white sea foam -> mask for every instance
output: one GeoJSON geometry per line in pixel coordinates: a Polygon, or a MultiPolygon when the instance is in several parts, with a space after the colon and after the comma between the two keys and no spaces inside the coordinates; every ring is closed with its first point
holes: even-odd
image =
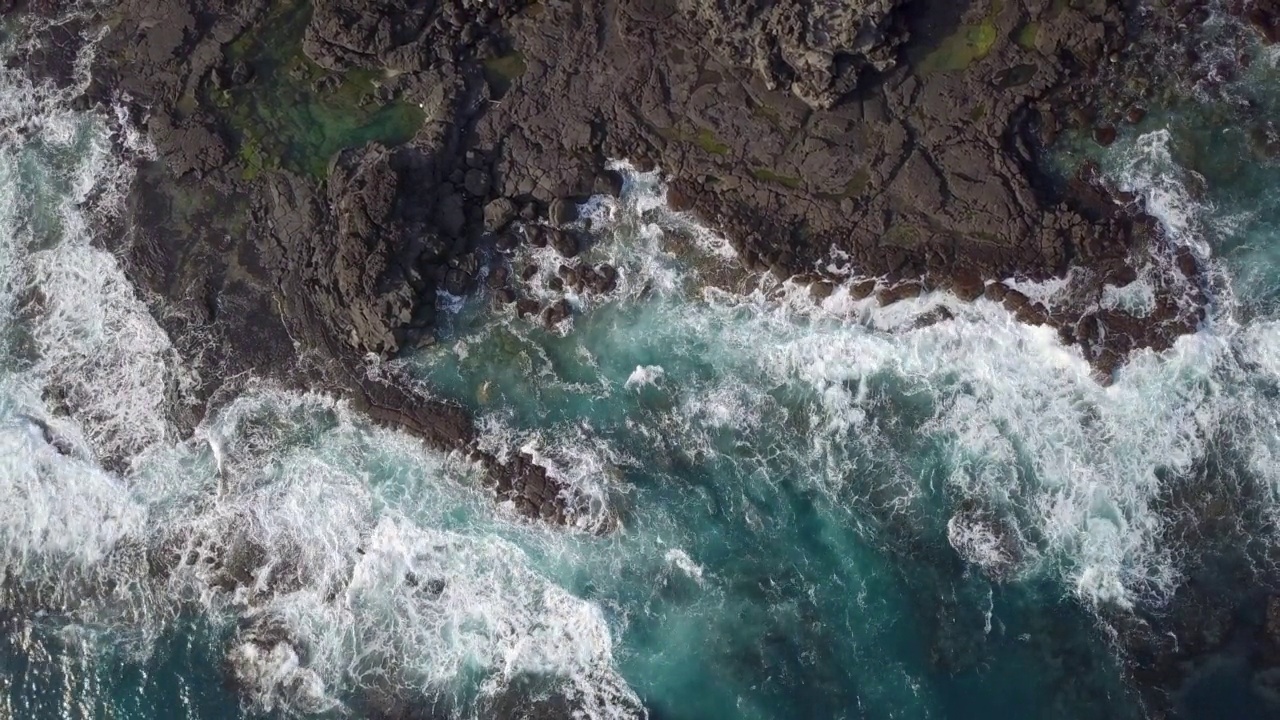
{"type": "Polygon", "coordinates": [[[665,555],[665,560],[673,567],[680,571],[700,585],[704,582],[703,575],[704,569],[692,560],[687,553],[679,549],[671,549],[665,555]]]}
{"type": "Polygon", "coordinates": [[[91,449],[98,457],[118,459],[134,455],[170,433],[165,407],[187,383],[168,341],[128,283],[114,257],[92,246],[92,228],[119,205],[130,177],[130,169],[114,155],[110,126],[97,118],[72,112],[66,107],[76,91],[33,85],[22,75],[6,70],[0,78],[0,128],[11,130],[19,123],[34,124],[40,131],[24,139],[10,133],[0,149],[0,257],[4,262],[4,303],[7,324],[20,312],[26,327],[16,330],[34,339],[24,351],[36,355],[32,366],[23,375],[27,382],[61,398],[58,404],[84,428],[91,449]]]}
{"type": "MultiPolygon", "coordinates": [[[[948,481],[961,495],[1008,509],[1010,521],[1022,527],[1020,573],[1060,573],[1068,586],[1087,601],[1127,606],[1138,602],[1163,603],[1180,581],[1182,548],[1164,543],[1166,520],[1156,509],[1164,492],[1157,472],[1186,473],[1207,453],[1211,436],[1235,424],[1239,412],[1258,413],[1260,399],[1220,391],[1234,374],[1233,337],[1209,333],[1184,337],[1167,353],[1138,352],[1110,387],[1099,385],[1077,348],[1063,346],[1050,328],[1024,326],[991,302],[962,303],[945,294],[933,294],[881,308],[872,301],[848,302],[838,293],[815,306],[800,287],[767,292],[768,283],[747,296],[709,289],[693,304],[676,304],[653,325],[676,352],[686,338],[712,338],[721,376],[702,384],[667,374],[666,387],[677,397],[679,425],[665,427],[692,456],[714,454],[716,425],[750,434],[764,411],[775,421],[788,412],[767,399],[768,388],[803,387],[815,398],[794,463],[830,492],[843,493],[867,481],[866,467],[881,467],[897,441],[891,433],[914,433],[943,441],[953,472],[948,481]],[[923,418],[905,426],[894,405],[915,396],[926,403],[923,418]],[[916,328],[914,319],[940,303],[953,312],[954,320],[916,328]],[[902,383],[905,397],[885,397],[885,383],[902,383]]],[[[1143,137],[1126,178],[1128,188],[1141,192],[1177,242],[1208,252],[1195,233],[1203,208],[1191,200],[1169,158],[1166,134],[1143,137]]],[[[643,283],[654,258],[626,257],[625,252],[660,254],[649,234],[625,248],[605,247],[643,283]]],[[[878,480],[904,509],[921,497],[916,479],[895,470],[878,480]]],[[[1110,288],[1102,302],[1139,311],[1150,303],[1149,286],[1141,281],[1123,289],[1110,288]]],[[[977,563],[996,548],[971,532],[953,537],[977,563]]],[[[1064,283],[1018,283],[1018,287],[1051,305],[1064,283]]],[[[664,286],[683,287],[689,280],[680,269],[666,266],[659,276],[664,286]]],[[[599,217],[597,227],[607,232],[628,222],[625,212],[599,217]]],[[[653,200],[623,197],[624,207],[651,207],[653,200]]],[[[1250,433],[1240,441],[1265,446],[1264,432],[1250,433]]],[[[650,185],[627,186],[637,192],[660,193],[650,185]]],[[[1259,347],[1253,351],[1263,366],[1269,357],[1259,347]]],[[[1256,464],[1265,464],[1271,453],[1260,449],[1256,464]]]]}
{"type": "Polygon", "coordinates": [[[0,514],[0,536],[8,565],[42,588],[42,601],[76,609],[78,621],[153,636],[163,625],[173,603],[185,598],[216,618],[243,613],[269,624],[234,640],[228,654],[237,679],[259,707],[314,712],[338,706],[337,689],[373,688],[427,698],[459,711],[500,694],[521,677],[561,678],[555,686],[589,717],[616,717],[639,704],[612,666],[612,631],[597,607],[574,597],[537,574],[521,549],[485,527],[444,529],[460,507],[483,518],[489,499],[450,478],[466,478],[467,463],[428,453],[410,439],[363,425],[345,406],[325,397],[257,388],[233,402],[202,430],[203,437],[219,437],[225,454],[219,465],[206,442],[194,440],[152,453],[125,489],[116,477],[58,455],[17,423],[0,432],[3,463],[0,492],[13,499],[0,514]],[[482,679],[479,699],[467,688],[475,678],[482,679]],[[122,547],[147,547],[146,553],[121,555],[122,547]],[[134,582],[104,590],[130,576],[134,582]]]}
{"type": "Polygon", "coordinates": [[[1172,135],[1169,130],[1162,129],[1142,134],[1130,147],[1124,148],[1117,180],[1122,190],[1140,194],[1145,201],[1147,211],[1160,220],[1173,242],[1190,246],[1202,257],[1208,257],[1210,249],[1197,219],[1207,208],[1192,196],[1187,183],[1203,184],[1203,178],[1177,164],[1171,152],[1172,135]]]}
{"type": "MultiPolygon", "coordinates": [[[[571,556],[581,536],[496,518],[466,461],[427,452],[406,437],[368,426],[333,399],[255,386],[205,422],[193,439],[176,439],[165,415],[184,380],[171,349],[109,256],[91,247],[91,199],[123,176],[102,140],[102,122],[66,112],[57,98],[29,85],[0,97],[0,126],[6,129],[0,173],[0,300],[8,333],[28,301],[36,360],[0,375],[0,546],[5,568],[19,568],[25,599],[137,638],[142,651],[181,607],[199,608],[215,623],[242,615],[249,624],[228,650],[233,667],[260,707],[326,710],[362,687],[422,694],[453,709],[475,708],[526,676],[547,676],[591,718],[629,715],[639,703],[614,668],[615,626],[602,607],[575,597],[539,572],[534,551],[571,556]],[[44,421],[85,454],[63,455],[26,418],[44,421]],[[67,395],[70,417],[58,417],[42,398],[54,386],[67,395]],[[109,474],[89,458],[134,457],[128,473],[109,474]],[[11,124],[40,117],[35,140],[20,139],[11,124]]],[[[781,473],[835,498],[834,506],[906,513],[942,483],[945,493],[990,509],[991,518],[953,514],[947,537],[964,559],[989,570],[1014,565],[1013,579],[1051,573],[1089,603],[1163,603],[1180,581],[1182,547],[1167,542],[1160,469],[1188,472],[1222,431],[1248,451],[1251,468],[1280,492],[1277,407],[1257,386],[1280,376],[1280,329],[1270,320],[1239,327],[1225,321],[1160,353],[1140,352],[1108,388],[1097,384],[1086,361],[1048,329],[1024,326],[993,302],[964,303],[938,292],[879,309],[874,300],[852,301],[844,288],[816,305],[803,288],[768,280],[746,295],[698,287],[688,263],[728,261],[727,244],[665,209],[658,175],[629,175],[622,200],[598,200],[585,213],[605,242],[593,251],[620,267],[619,292],[583,312],[602,312],[608,303],[652,304],[646,334],[697,372],[663,361],[658,424],[630,421],[627,430],[695,458],[733,465],[735,486],[776,483],[781,473]],[[921,478],[904,456],[928,441],[952,471],[943,478],[921,478]],[[663,245],[672,229],[694,238],[706,258],[678,256],[663,245]],[[922,327],[913,321],[940,304],[955,318],[922,327]]],[[[495,412],[483,418],[481,444],[501,456],[526,449],[569,489],[584,530],[597,530],[617,514],[616,501],[627,489],[624,469],[648,464],[584,423],[563,422],[525,433],[495,412]]],[[[1198,208],[1180,184],[1169,182],[1167,138],[1144,138],[1128,183],[1144,194],[1178,241],[1206,250],[1195,234],[1198,208]]],[[[705,570],[682,549],[667,549],[660,563],[702,584],[705,570]]],[[[625,379],[624,388],[657,380],[655,365],[643,364],[625,379]]],[[[620,377],[562,387],[605,394],[620,377]]],[[[637,542],[624,524],[610,547],[624,550],[637,542]]],[[[760,514],[743,509],[743,523],[761,528],[760,514]]],[[[1028,288],[1051,303],[1057,286],[1028,288]]],[[[588,352],[583,366],[604,373],[588,352]]]]}
{"type": "Polygon", "coordinates": [[[247,391],[183,440],[168,419],[193,379],[111,255],[95,247],[93,233],[120,204],[131,170],[116,151],[146,154],[147,142],[124,122],[67,109],[76,91],[33,85],[16,71],[0,70],[0,330],[10,342],[0,356],[0,561],[7,572],[0,595],[6,607],[53,611],[118,650],[145,654],[182,608],[201,610],[215,626],[243,615],[249,625],[227,649],[231,669],[259,708],[317,712],[341,708],[339,697],[359,696],[365,683],[440,704],[457,716],[480,716],[485,699],[501,695],[515,679],[538,675],[587,717],[633,716],[639,703],[612,666],[613,633],[600,609],[573,596],[539,574],[521,549],[493,533],[490,503],[467,461],[426,452],[415,440],[361,423],[344,405],[324,396],[291,394],[246,381],[247,391]]]}
{"type": "Polygon", "coordinates": [[[650,365],[648,366],[637,366],[636,368],[627,379],[624,385],[628,389],[637,389],[646,386],[654,385],[660,381],[665,373],[664,369],[659,365],[650,365]]]}
{"type": "Polygon", "coordinates": [[[1109,284],[1104,286],[1102,296],[1099,303],[1102,308],[1120,310],[1126,312],[1136,317],[1147,317],[1156,308],[1156,290],[1148,269],[1137,280],[1121,287],[1109,284]]]}

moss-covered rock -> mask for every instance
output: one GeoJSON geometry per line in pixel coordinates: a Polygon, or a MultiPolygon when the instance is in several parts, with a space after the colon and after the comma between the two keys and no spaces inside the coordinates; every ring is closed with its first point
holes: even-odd
{"type": "Polygon", "coordinates": [[[419,106],[401,101],[387,101],[378,94],[383,76],[377,71],[357,69],[334,75],[312,62],[302,51],[302,40],[312,9],[306,0],[278,0],[266,18],[226,47],[223,83],[209,83],[204,97],[222,119],[237,145],[237,156],[248,180],[267,168],[279,166],[318,177],[325,176],[331,158],[340,150],[376,141],[392,146],[411,140],[426,116],[419,106]]]}

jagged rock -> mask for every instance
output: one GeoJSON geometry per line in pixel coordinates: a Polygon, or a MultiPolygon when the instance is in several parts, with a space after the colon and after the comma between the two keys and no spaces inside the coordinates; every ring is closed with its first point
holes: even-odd
{"type": "Polygon", "coordinates": [[[623,176],[617,171],[607,169],[600,172],[596,177],[593,189],[593,193],[599,195],[606,195],[614,197],[619,197],[622,193],[624,182],[623,176]]]}
{"type": "Polygon", "coordinates": [[[516,218],[516,209],[514,203],[509,199],[504,197],[493,200],[486,205],[484,211],[484,224],[486,232],[494,233],[504,229],[516,218]]]}
{"type": "Polygon", "coordinates": [[[554,326],[562,322],[570,317],[572,313],[572,307],[567,300],[561,299],[544,309],[542,315],[543,322],[548,326],[554,326]]]}
{"type": "Polygon", "coordinates": [[[554,226],[559,227],[570,223],[577,219],[577,208],[573,203],[563,198],[556,198],[550,203],[548,211],[548,220],[554,226]]]}
{"type": "Polygon", "coordinates": [[[539,312],[539,306],[537,302],[528,298],[521,298],[516,303],[516,312],[519,317],[525,317],[535,315],[539,312]]]}
{"type": "Polygon", "coordinates": [[[576,237],[571,233],[566,231],[552,228],[548,230],[546,234],[550,245],[563,257],[568,258],[572,258],[577,256],[579,252],[579,245],[576,237]]]}
{"type": "Polygon", "coordinates": [[[476,198],[484,198],[488,195],[491,181],[488,173],[481,169],[476,168],[472,168],[466,171],[464,182],[464,188],[468,194],[476,198]]]}
{"type": "Polygon", "coordinates": [[[828,109],[856,87],[863,72],[884,71],[896,64],[899,48],[907,36],[894,16],[903,0],[878,0],[855,2],[814,4],[797,0],[778,0],[745,13],[738,5],[710,0],[679,0],[677,6],[683,14],[704,28],[710,43],[724,56],[757,73],[768,88],[788,91],[814,108],[828,109]]]}
{"type": "Polygon", "coordinates": [[[876,296],[881,305],[889,305],[904,300],[917,297],[922,294],[924,289],[919,283],[913,282],[905,282],[877,291],[876,296]]]}
{"type": "Polygon", "coordinates": [[[1272,44],[1280,40],[1280,3],[1275,0],[1249,0],[1246,4],[1244,12],[1247,19],[1258,31],[1267,44],[1272,44]]]}

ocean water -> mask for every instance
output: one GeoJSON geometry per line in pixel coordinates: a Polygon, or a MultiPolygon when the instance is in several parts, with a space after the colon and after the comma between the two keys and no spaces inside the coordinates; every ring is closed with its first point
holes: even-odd
{"type": "MultiPolygon", "coordinates": [[[[151,314],[164,309],[139,294],[93,236],[120,207],[135,161],[151,151],[121,113],[72,110],[77,88],[55,90],[8,69],[0,75],[0,718],[458,717],[849,718],[1132,718],[1144,713],[1126,673],[1123,634],[1171,611],[1189,581],[1263,590],[1279,549],[1280,475],[1280,173],[1231,103],[1189,92],[1098,155],[1111,175],[1147,200],[1176,243],[1192,247],[1212,268],[1214,304],[1203,328],[1164,353],[1139,352],[1108,387],[1051,330],[1020,325],[998,306],[935,293],[886,308],[838,292],[817,304],[804,288],[739,274],[725,242],[664,206],[661,174],[631,171],[621,199],[595,199],[581,210],[593,243],[577,262],[610,262],[620,270],[619,289],[605,297],[570,296],[575,317],[555,330],[490,309],[488,297],[452,298],[445,342],[402,363],[428,384],[474,410],[487,448],[501,457],[532,452],[567,484],[578,521],[567,529],[526,521],[482,492],[477,468],[368,423],[336,399],[255,383],[184,438],[171,420],[201,368],[185,367],[151,314]]],[[[1276,717],[1241,660],[1226,657],[1178,700],[1185,717],[1276,717]]],[[[534,249],[511,259],[516,271],[536,263],[535,290],[546,299],[561,259],[534,249]]],[[[1232,92],[1265,96],[1278,62],[1264,53],[1232,92]]],[[[1109,292],[1103,302],[1141,308],[1151,293],[1142,282],[1109,292]]],[[[1058,284],[1018,285],[1052,303],[1058,284]]],[[[856,269],[837,256],[830,269],[855,278],[856,269]]]]}

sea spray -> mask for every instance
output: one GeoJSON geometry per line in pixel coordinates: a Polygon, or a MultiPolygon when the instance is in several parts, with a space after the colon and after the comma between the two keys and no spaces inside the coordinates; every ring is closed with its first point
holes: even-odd
{"type": "MultiPolygon", "coordinates": [[[[71,111],[70,102],[84,87],[57,90],[5,69],[0,77],[0,121],[4,139],[0,169],[0,322],[7,341],[0,387],[0,557],[4,564],[0,598],[31,635],[31,662],[65,652],[97,657],[115,648],[127,662],[144,665],[197,616],[215,663],[258,710],[343,713],[369,704],[371,689],[435,704],[457,717],[478,716],[530,676],[592,718],[634,713],[639,703],[613,668],[611,631],[599,610],[545,581],[515,546],[486,528],[494,512],[468,461],[429,454],[413,439],[370,427],[330,397],[292,393],[246,379],[244,392],[183,438],[170,419],[195,381],[112,256],[96,247],[94,233],[119,207],[131,176],[129,161],[149,150],[120,114],[71,111]]],[[[80,679],[52,673],[7,689],[27,701],[80,679]]],[[[87,707],[112,707],[112,691],[80,686],[87,707]]],[[[98,677],[90,663],[83,678],[98,677]]]]}
{"type": "MultiPolygon", "coordinates": [[[[1274,515],[1279,330],[1271,317],[1237,317],[1229,283],[1211,324],[1162,353],[1138,352],[1109,388],[1098,385],[1086,360],[1048,329],[1023,326],[998,305],[934,292],[884,308],[843,288],[816,304],[804,287],[763,277],[706,285],[733,260],[722,239],[664,207],[659,174],[630,173],[621,200],[599,198],[583,210],[596,244],[574,263],[606,261],[619,267],[619,287],[603,296],[574,295],[575,321],[552,332],[506,314],[495,321],[480,300],[454,300],[453,339],[413,362],[369,368],[371,373],[412,369],[476,409],[486,449],[534,454],[585,503],[582,518],[622,517],[609,536],[526,521],[494,505],[468,460],[429,452],[407,436],[371,426],[336,399],[246,380],[243,392],[184,438],[166,420],[186,374],[110,257],[92,250],[92,200],[121,176],[100,136],[111,119],[70,113],[66,121],[6,135],[5,149],[30,174],[0,176],[0,188],[38,188],[0,211],[13,239],[0,244],[5,332],[26,329],[37,353],[6,355],[0,391],[0,529],[5,607],[21,615],[24,663],[43,657],[101,683],[27,675],[15,693],[27,698],[74,687],[88,705],[115,709],[114,687],[175,645],[200,648],[191,664],[168,669],[177,687],[206,670],[216,685],[229,679],[254,712],[357,715],[417,706],[455,717],[485,717],[543,707],[597,718],[638,715],[641,699],[665,716],[696,717],[941,717],[1010,715],[1034,704],[1048,717],[1123,716],[1131,711],[1090,614],[1164,609],[1198,553],[1195,522],[1172,500],[1226,444],[1242,456],[1240,479],[1269,489],[1248,497],[1274,515]],[[45,389],[64,385],[75,391],[55,405],[45,389]]],[[[1192,246],[1213,207],[1169,202],[1168,230],[1192,246]]],[[[548,302],[559,259],[542,250],[533,292],[548,302]]],[[[1059,284],[1018,284],[1051,305],[1059,284]]],[[[1142,303],[1142,296],[1111,295],[1105,302],[1142,303]]]]}

